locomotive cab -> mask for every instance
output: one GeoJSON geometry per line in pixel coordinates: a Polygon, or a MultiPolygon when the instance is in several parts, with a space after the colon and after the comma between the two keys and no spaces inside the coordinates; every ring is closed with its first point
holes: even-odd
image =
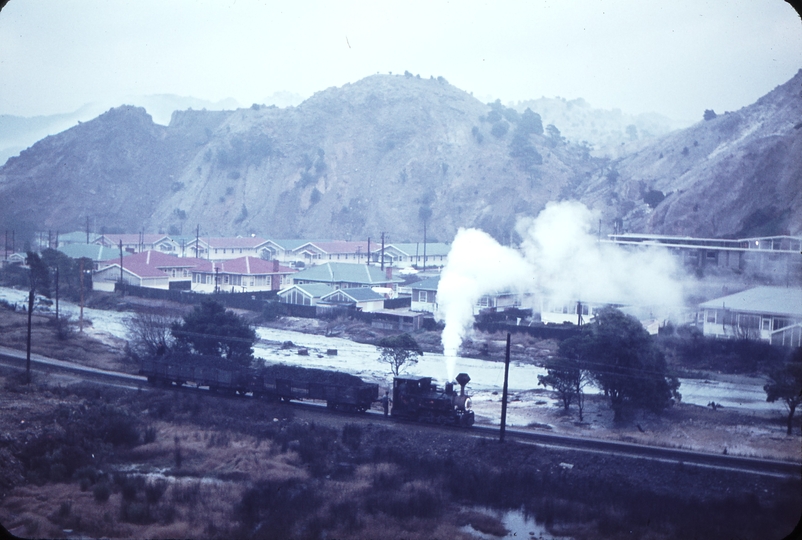
{"type": "Polygon", "coordinates": [[[393,387],[393,416],[426,422],[467,426],[473,425],[474,419],[474,414],[472,410],[470,397],[465,394],[465,385],[471,380],[467,374],[462,373],[457,378],[457,382],[462,388],[458,394],[454,389],[454,384],[450,382],[442,389],[432,382],[430,376],[416,379],[395,377],[393,387]]]}

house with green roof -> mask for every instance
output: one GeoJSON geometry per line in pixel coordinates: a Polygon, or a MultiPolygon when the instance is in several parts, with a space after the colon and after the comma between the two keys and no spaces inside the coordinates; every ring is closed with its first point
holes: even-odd
{"type": "Polygon", "coordinates": [[[403,283],[402,279],[392,276],[392,267],[387,267],[383,271],[379,267],[363,264],[329,262],[300,271],[293,276],[293,282],[300,285],[316,283],[327,285],[335,289],[343,289],[364,287],[368,288],[375,287],[390,288],[394,294],[399,283],[403,283]]]}
{"type": "MultiPolygon", "coordinates": [[[[426,243],[395,243],[384,246],[384,261],[385,265],[391,265],[399,268],[414,266],[419,267],[444,266],[450,249],[450,244],[436,242],[426,243]]],[[[380,245],[376,245],[374,250],[371,245],[371,260],[380,264],[382,257],[382,250],[380,245]]]]}
{"type": "Polygon", "coordinates": [[[440,279],[440,275],[421,280],[411,284],[410,286],[412,293],[410,311],[425,312],[435,313],[437,310],[437,291],[440,279]]]}
{"type": "Polygon", "coordinates": [[[279,302],[289,304],[309,306],[316,306],[322,297],[334,291],[334,289],[327,285],[318,283],[310,283],[308,284],[295,284],[279,291],[278,294],[279,302]]]}
{"type": "Polygon", "coordinates": [[[700,304],[699,309],[702,315],[702,327],[704,335],[720,338],[735,338],[758,339],[777,345],[797,347],[802,346],[802,289],[795,287],[783,287],[759,286],[737,293],[714,299],[700,304]]]}
{"type": "Polygon", "coordinates": [[[377,292],[370,288],[359,287],[334,290],[327,294],[321,297],[320,302],[323,303],[352,307],[365,312],[373,312],[384,308],[384,304],[385,296],[377,292]]]}

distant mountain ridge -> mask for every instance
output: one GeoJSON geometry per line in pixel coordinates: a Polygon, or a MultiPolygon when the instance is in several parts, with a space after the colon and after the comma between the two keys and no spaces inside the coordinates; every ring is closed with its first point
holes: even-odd
{"type": "Polygon", "coordinates": [[[800,130],[792,128],[801,118],[798,75],[751,106],[665,135],[616,159],[592,155],[591,149],[548,127],[537,115],[496,104],[484,104],[440,78],[423,79],[409,75],[373,75],[350,85],[322,90],[293,108],[254,106],[232,111],[174,111],[168,126],[156,124],[142,107],[116,107],[90,121],[41,140],[0,168],[0,214],[3,227],[69,230],[82,229],[88,216],[95,228],[189,233],[198,223],[204,235],[257,234],[288,238],[315,237],[354,239],[388,233],[394,242],[422,240],[423,218],[427,219],[429,239],[450,240],[459,227],[478,227],[509,243],[517,217],[535,215],[550,200],[579,199],[599,212],[605,233],[617,226],[640,232],[721,236],[755,232],[800,234],[800,130]]]}

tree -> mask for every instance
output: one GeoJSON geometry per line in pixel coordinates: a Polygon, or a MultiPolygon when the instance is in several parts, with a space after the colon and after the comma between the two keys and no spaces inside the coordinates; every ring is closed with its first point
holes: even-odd
{"type": "Polygon", "coordinates": [[[543,129],[542,120],[539,114],[534,112],[527,108],[522,115],[518,123],[517,130],[527,135],[533,134],[542,135],[544,131],[543,129]]]}
{"type": "Polygon", "coordinates": [[[398,335],[382,338],[377,344],[380,354],[378,361],[389,365],[393,375],[398,376],[406,367],[416,364],[419,356],[424,354],[419,345],[414,338],[407,333],[398,335]]]}
{"type": "Polygon", "coordinates": [[[568,359],[561,357],[557,357],[546,365],[548,371],[548,375],[538,375],[538,381],[539,385],[551,387],[558,395],[559,399],[563,402],[564,410],[568,411],[571,403],[576,396],[576,381],[580,376],[580,370],[576,369],[575,363],[568,359]]]}
{"type": "Polygon", "coordinates": [[[164,354],[172,346],[174,341],[171,331],[171,327],[176,321],[170,317],[155,313],[138,313],[129,320],[129,350],[136,357],[151,357],[164,354]]]}
{"type": "Polygon", "coordinates": [[[709,109],[704,111],[703,117],[705,121],[713,120],[713,119],[717,118],[717,114],[711,109],[709,109]]]}
{"type": "Polygon", "coordinates": [[[202,355],[219,356],[249,366],[253,360],[253,346],[257,339],[254,329],[240,317],[233,312],[225,310],[224,306],[213,300],[203,300],[200,306],[196,306],[190,314],[183,316],[183,321],[176,321],[171,327],[171,332],[175,340],[176,348],[190,351],[202,355]]]}
{"type": "Polygon", "coordinates": [[[787,419],[787,434],[791,436],[793,418],[796,409],[802,402],[802,347],[798,347],[794,352],[788,362],[776,369],[769,376],[771,381],[764,386],[768,402],[783,401],[789,413],[787,419]]]}
{"type": "Polygon", "coordinates": [[[49,276],[47,268],[41,260],[38,254],[28,251],[26,262],[29,268],[29,273],[30,285],[28,303],[27,331],[26,344],[26,383],[30,385],[31,379],[30,369],[31,363],[31,345],[32,323],[32,313],[34,305],[35,294],[38,289],[49,297],[49,276]]]}
{"type": "Polygon", "coordinates": [[[670,405],[672,397],[678,399],[679,380],[667,373],[667,366],[664,355],[656,346],[648,333],[637,319],[609,306],[599,311],[590,324],[586,325],[586,342],[578,348],[588,357],[588,370],[593,380],[610,400],[616,422],[621,420],[624,407],[630,405],[658,412],[670,405]]]}

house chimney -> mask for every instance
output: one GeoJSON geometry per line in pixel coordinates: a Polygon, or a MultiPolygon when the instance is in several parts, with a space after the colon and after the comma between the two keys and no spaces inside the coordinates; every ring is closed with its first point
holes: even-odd
{"type": "Polygon", "coordinates": [[[393,270],[391,266],[388,266],[385,268],[386,278],[388,281],[392,280],[392,270],[393,270]]]}
{"type": "Polygon", "coordinates": [[[279,272],[279,261],[276,259],[275,259],[271,262],[273,262],[273,272],[275,273],[279,272]]]}

